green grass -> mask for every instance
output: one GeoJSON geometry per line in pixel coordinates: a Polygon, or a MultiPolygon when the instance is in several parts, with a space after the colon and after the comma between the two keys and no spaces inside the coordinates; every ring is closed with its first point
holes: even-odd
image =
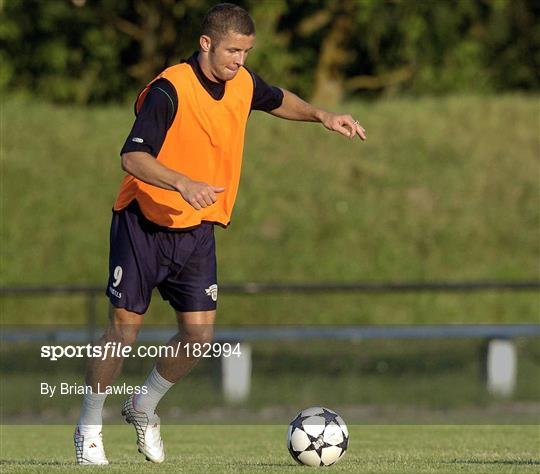
{"type": "MultiPolygon", "coordinates": [[[[537,426],[373,426],[351,425],[349,450],[343,459],[331,468],[332,472],[417,474],[426,473],[536,473],[540,464],[539,431],[537,426]]],[[[265,473],[306,472],[306,468],[296,465],[285,448],[285,426],[168,426],[161,429],[168,457],[162,466],[150,465],[136,452],[135,435],[130,426],[104,427],[104,436],[110,467],[85,468],[85,472],[127,472],[244,473],[261,472],[265,473]]],[[[72,426],[10,426],[2,425],[2,473],[73,472],[75,467],[72,443],[72,426]]]]}
{"type": "MultiPolygon", "coordinates": [[[[474,97],[463,96],[350,103],[341,107],[357,116],[368,131],[368,143],[350,142],[314,124],[292,123],[254,112],[248,127],[243,176],[231,228],[217,231],[220,281],[412,281],[476,279],[538,279],[538,259],[540,254],[539,141],[537,130],[538,96],[474,97]]],[[[14,97],[3,103],[2,148],[2,213],[1,284],[106,284],[109,213],[121,178],[118,153],[132,122],[130,105],[85,108],[61,107],[14,97]]],[[[409,323],[442,322],[519,322],[537,320],[540,307],[538,294],[487,293],[479,295],[301,296],[238,297],[226,295],[222,298],[219,319],[226,323],[308,322],[409,323]]],[[[5,322],[83,322],[84,302],[76,298],[23,301],[4,297],[0,303],[5,322]]],[[[165,305],[157,303],[151,309],[153,320],[170,320],[165,305]]],[[[102,300],[100,310],[103,317],[107,308],[102,300]]]]}

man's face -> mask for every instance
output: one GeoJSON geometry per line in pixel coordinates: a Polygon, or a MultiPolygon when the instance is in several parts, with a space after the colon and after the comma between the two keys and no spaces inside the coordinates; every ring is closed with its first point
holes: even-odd
{"type": "Polygon", "coordinates": [[[208,37],[201,37],[201,46],[203,46],[203,38],[207,38],[209,47],[208,52],[208,62],[211,74],[216,81],[228,81],[233,79],[236,75],[240,67],[244,65],[249,52],[253,47],[255,40],[255,35],[248,36],[229,31],[227,35],[220,40],[212,42],[208,37]]]}

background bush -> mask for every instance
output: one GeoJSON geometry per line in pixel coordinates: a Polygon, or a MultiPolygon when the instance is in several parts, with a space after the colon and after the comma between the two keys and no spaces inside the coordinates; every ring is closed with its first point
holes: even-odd
{"type": "MultiPolygon", "coordinates": [[[[354,0],[245,0],[237,3],[247,8],[255,19],[258,33],[256,49],[250,59],[250,65],[269,81],[321,102],[332,102],[352,95],[377,96],[406,92],[411,94],[521,90],[538,90],[540,82],[537,72],[540,68],[540,3],[529,0],[398,1],[354,0]]],[[[54,101],[82,103],[125,100],[166,66],[174,64],[197,48],[200,24],[206,10],[217,2],[208,0],[102,0],[97,2],[85,0],[5,0],[0,3],[1,14],[0,35],[2,69],[0,85],[4,90],[21,89],[54,101]]]]}

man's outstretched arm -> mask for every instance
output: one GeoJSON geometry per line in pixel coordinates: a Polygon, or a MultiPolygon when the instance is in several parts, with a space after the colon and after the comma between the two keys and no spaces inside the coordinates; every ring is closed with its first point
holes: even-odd
{"type": "Polygon", "coordinates": [[[274,116],[286,119],[311,122],[321,122],[327,129],[340,133],[349,138],[353,138],[357,134],[362,140],[366,140],[366,135],[365,130],[350,114],[339,114],[325,111],[314,106],[308,103],[289,91],[282,89],[284,95],[281,106],[269,112],[274,116]]]}

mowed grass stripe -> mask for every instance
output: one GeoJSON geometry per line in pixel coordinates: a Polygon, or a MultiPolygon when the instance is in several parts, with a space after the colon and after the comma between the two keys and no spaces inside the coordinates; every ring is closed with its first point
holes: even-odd
{"type": "MultiPolygon", "coordinates": [[[[363,426],[349,426],[351,434],[349,451],[343,459],[332,468],[332,472],[379,473],[520,473],[537,472],[540,465],[540,436],[538,426],[363,426]]],[[[161,466],[150,465],[136,452],[135,435],[130,426],[113,426],[104,428],[107,454],[111,463],[110,467],[84,469],[90,472],[160,472],[211,473],[262,472],[266,473],[305,472],[305,468],[295,465],[287,452],[285,444],[286,426],[164,426],[162,431],[167,453],[167,461],[161,466]]],[[[2,428],[2,472],[73,472],[72,426],[4,426],[2,428]]]]}

